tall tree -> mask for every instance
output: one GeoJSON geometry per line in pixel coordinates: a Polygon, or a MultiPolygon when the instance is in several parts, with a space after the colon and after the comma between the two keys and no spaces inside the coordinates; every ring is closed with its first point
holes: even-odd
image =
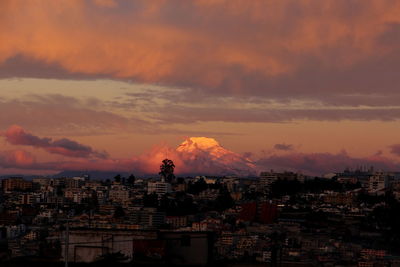
{"type": "Polygon", "coordinates": [[[166,182],[171,182],[173,181],[175,177],[174,174],[174,170],[175,166],[172,160],[166,159],[164,159],[160,167],[160,171],[159,173],[166,182]]]}
{"type": "Polygon", "coordinates": [[[114,179],[116,183],[120,183],[121,181],[121,175],[119,174],[115,176],[114,179]]]}
{"type": "Polygon", "coordinates": [[[135,182],[135,177],[132,173],[128,178],[127,181],[128,185],[133,186],[135,182]]]}

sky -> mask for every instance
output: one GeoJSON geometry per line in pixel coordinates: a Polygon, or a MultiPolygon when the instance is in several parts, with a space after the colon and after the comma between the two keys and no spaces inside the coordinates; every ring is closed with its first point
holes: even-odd
{"type": "MultiPolygon", "coordinates": [[[[188,137],[200,136],[214,138],[225,148],[255,162],[258,171],[272,169],[298,171],[310,174],[319,174],[372,165],[379,169],[400,170],[400,123],[400,0],[197,0],[190,1],[172,0],[1,0],[0,5],[0,174],[24,173],[49,174],[64,170],[83,169],[117,170],[144,173],[158,173],[158,159],[166,156],[188,137]]],[[[184,172],[189,172],[185,162],[178,159],[184,172]]]]}

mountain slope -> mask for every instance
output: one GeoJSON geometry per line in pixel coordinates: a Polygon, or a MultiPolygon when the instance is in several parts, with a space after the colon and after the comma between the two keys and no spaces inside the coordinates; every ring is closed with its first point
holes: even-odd
{"type": "Polygon", "coordinates": [[[189,137],[181,144],[180,144],[176,150],[181,159],[185,164],[189,171],[200,173],[221,175],[251,176],[255,174],[255,165],[248,159],[236,153],[223,148],[215,139],[204,137],[189,137]]]}

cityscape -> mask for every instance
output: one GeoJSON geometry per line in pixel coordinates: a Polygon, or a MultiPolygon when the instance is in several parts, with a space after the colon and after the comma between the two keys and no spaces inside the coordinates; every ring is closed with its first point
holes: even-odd
{"type": "Polygon", "coordinates": [[[132,174],[126,177],[118,174],[105,180],[92,179],[89,175],[56,178],[38,177],[27,179],[18,176],[1,179],[0,212],[0,261],[7,266],[24,266],[19,264],[38,264],[49,266],[61,266],[65,264],[84,263],[105,266],[109,264],[134,265],[171,265],[198,266],[221,264],[229,266],[241,263],[253,265],[284,266],[397,266],[400,262],[400,172],[374,171],[373,167],[349,170],[321,177],[311,177],[299,173],[266,171],[255,177],[213,176],[181,177],[174,175],[175,164],[172,160],[164,159],[160,164],[159,177],[147,178],[136,177],[132,174]]]}
{"type": "Polygon", "coordinates": [[[400,267],[400,0],[0,0],[0,267],[182,266],[359,267],[400,267]]]}

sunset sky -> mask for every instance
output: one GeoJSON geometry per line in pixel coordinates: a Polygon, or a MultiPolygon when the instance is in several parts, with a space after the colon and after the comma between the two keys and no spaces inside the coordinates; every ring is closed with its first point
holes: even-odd
{"type": "Polygon", "coordinates": [[[224,147],[255,162],[259,170],[284,169],[312,174],[321,174],[367,164],[389,170],[400,170],[400,1],[392,0],[150,0],[0,0],[0,174],[30,173],[35,174],[50,174],[65,170],[84,169],[117,170],[144,173],[157,173],[158,160],[169,153],[189,136],[213,137],[224,147]]]}

